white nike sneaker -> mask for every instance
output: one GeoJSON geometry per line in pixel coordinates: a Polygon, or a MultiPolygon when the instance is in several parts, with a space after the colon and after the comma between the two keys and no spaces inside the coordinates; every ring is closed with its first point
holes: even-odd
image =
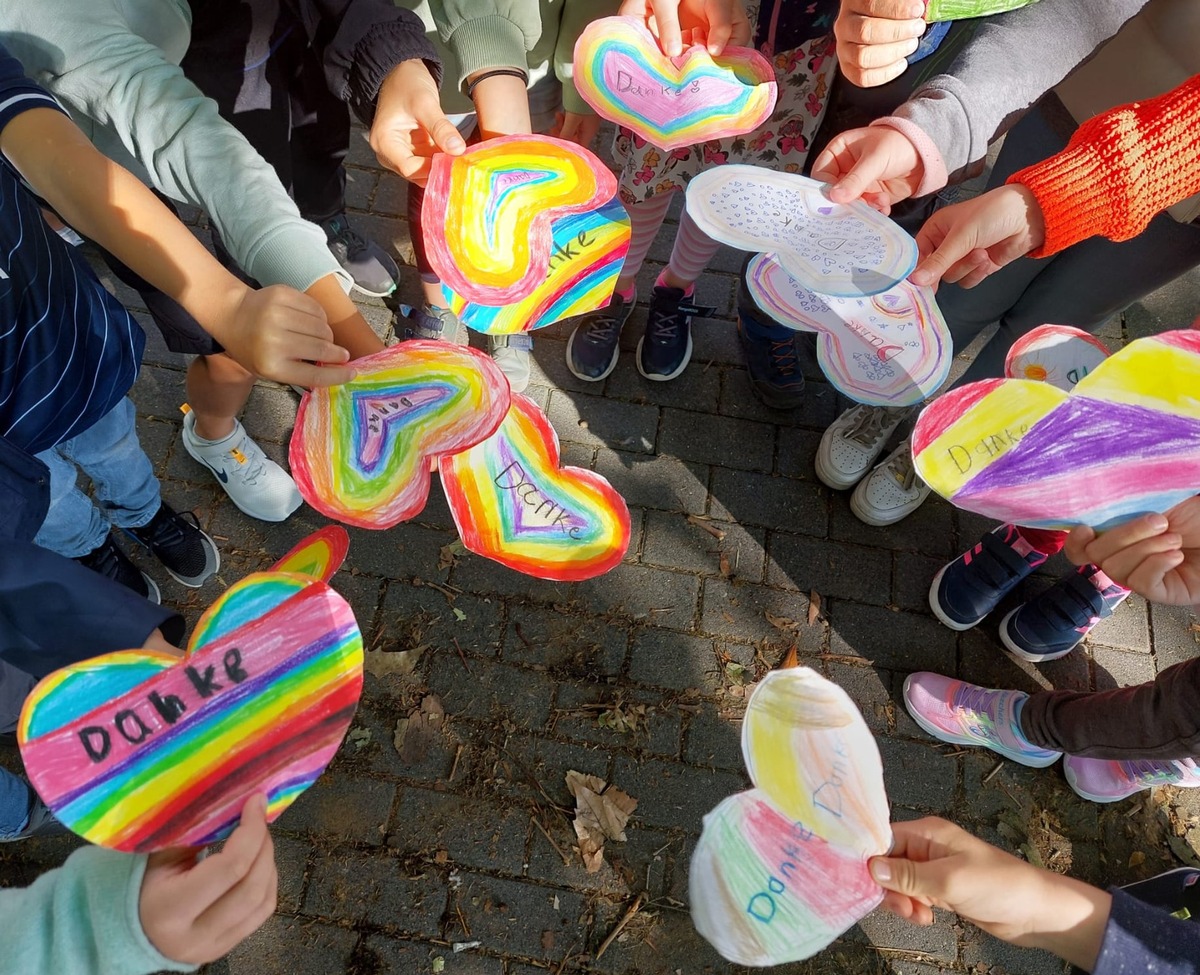
{"type": "Polygon", "coordinates": [[[917,510],[930,495],[931,490],[916,473],[912,458],[910,441],[906,439],[865,478],[857,486],[850,499],[851,510],[860,520],[869,525],[883,527],[897,523],[917,510]]]}
{"type": "Polygon", "coordinates": [[[843,412],[824,432],[814,458],[815,473],[823,483],[836,490],[844,490],[854,486],[871,468],[881,453],[888,439],[909,413],[909,408],[874,406],[859,404],[843,412]]]}
{"type": "Polygon", "coordinates": [[[528,386],[531,378],[531,364],[530,360],[533,341],[532,337],[526,333],[487,335],[489,354],[508,379],[512,392],[523,393],[528,386]]]}
{"type": "Polygon", "coordinates": [[[184,416],[182,438],[188,454],[211,471],[237,507],[251,517],[268,522],[282,522],[302,504],[303,500],[292,478],[277,464],[270,460],[235,419],[235,429],[221,441],[211,442],[200,440],[195,433],[195,414],[189,411],[184,416]]]}

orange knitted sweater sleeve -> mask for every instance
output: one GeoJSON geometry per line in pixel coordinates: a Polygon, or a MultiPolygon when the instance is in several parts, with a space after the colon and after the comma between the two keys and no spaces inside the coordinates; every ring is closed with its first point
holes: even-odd
{"type": "Polygon", "coordinates": [[[1012,175],[1007,182],[1024,184],[1036,197],[1045,219],[1046,235],[1043,245],[1029,254],[1033,257],[1046,257],[1091,236],[1102,235],[1118,242],[1138,235],[1156,214],[1200,191],[1200,74],[1181,86],[1154,99],[1115,108],[1082,123],[1063,152],[1012,175]]]}

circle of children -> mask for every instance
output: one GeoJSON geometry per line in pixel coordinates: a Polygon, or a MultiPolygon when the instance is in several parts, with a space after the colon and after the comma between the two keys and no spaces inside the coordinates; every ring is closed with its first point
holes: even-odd
{"type": "MultiPolygon", "coordinates": [[[[999,376],[1012,341],[1048,321],[1090,329],[1200,262],[1200,94],[1200,9],[1188,0],[1043,0],[956,22],[927,41],[924,0],[713,0],[476,0],[468,3],[373,0],[15,0],[0,5],[0,635],[0,732],[13,732],[24,699],[39,678],[79,659],[134,646],[174,650],[184,626],[120,545],[138,542],[180,583],[197,588],[220,567],[216,543],[162,496],[128,399],[146,336],[70,242],[76,233],[91,242],[116,277],[139,293],[170,350],[190,354],[182,442],[249,518],[282,522],[302,503],[295,485],[238,422],[257,376],[302,387],[342,385],[354,376],[353,360],[384,348],[348,294],[389,294],[399,273],[393,257],[347,222],[343,164],[353,112],[369,130],[370,150],[408,181],[408,215],[416,228],[432,156],[464,153],[469,139],[539,131],[588,145],[600,123],[572,86],[573,41],[591,19],[618,13],[643,19],[671,57],[688,44],[754,46],[775,66],[779,95],[774,115],[754,134],[666,152],[619,130],[613,147],[633,234],[610,303],[573,323],[567,366],[581,381],[601,381],[617,366],[620,335],[638,298],[639,273],[670,206],[693,176],[730,161],[820,177],[837,203],[861,199],[913,227],[921,253],[912,281],[935,286],[957,349],[999,324],[956,385],[999,376]],[[841,132],[809,156],[835,82],[875,120],[841,132]],[[1007,132],[986,193],[936,210],[936,193],[971,174],[995,138],[1007,132]],[[212,228],[215,258],[177,218],[172,200],[202,208],[212,228]]],[[[251,797],[221,850],[132,855],[86,846],[28,888],[0,891],[5,971],[133,973],[188,970],[226,954],[274,912],[277,882],[264,796],[251,797]]],[[[1107,892],[1019,861],[939,819],[894,824],[894,849],[869,865],[890,910],[916,923],[932,923],[931,904],[954,911],[1000,937],[1053,952],[1091,972],[1198,972],[1200,938],[1190,925],[1117,889],[1107,892]]],[[[907,678],[904,704],[928,734],[1039,768],[1063,759],[1068,783],[1085,799],[1107,803],[1159,784],[1200,786],[1200,660],[1168,667],[1152,684],[1096,693],[986,689],[927,672],[907,678]]],[[[937,618],[958,631],[978,625],[1017,584],[1063,547],[1077,570],[1001,620],[1007,650],[1035,663],[1066,655],[1133,590],[1159,603],[1200,603],[1200,497],[1101,533],[1079,526],[1067,534],[1003,524],[936,574],[929,598],[937,618]]],[[[887,527],[914,512],[929,492],[915,472],[907,439],[885,457],[883,447],[912,420],[908,409],[858,405],[837,417],[818,444],[815,471],[868,524],[887,527]]],[[[667,266],[651,286],[636,368],[650,380],[673,380],[689,364],[695,284],[719,249],[684,212],[667,266]]],[[[801,405],[805,339],[756,308],[743,284],[736,328],[755,395],[777,410],[801,405]]],[[[462,341],[462,330],[414,233],[424,303],[396,321],[397,338],[462,341]]],[[[23,777],[0,769],[0,840],[15,841],[63,829],[23,777]]],[[[491,354],[517,391],[529,381],[530,339],[489,336],[491,354]]]]}

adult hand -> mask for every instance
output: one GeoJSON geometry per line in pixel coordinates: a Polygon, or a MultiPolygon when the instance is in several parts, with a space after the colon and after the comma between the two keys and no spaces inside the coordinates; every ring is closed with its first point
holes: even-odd
{"type": "Polygon", "coordinates": [[[650,29],[659,40],[663,52],[672,58],[683,53],[683,31],[689,32],[691,43],[704,43],[710,55],[718,56],[727,45],[746,46],[751,37],[749,21],[741,0],[624,0],[619,10],[621,15],[644,19],[650,29]]]}
{"type": "Polygon", "coordinates": [[[943,819],[931,818],[893,824],[894,846],[888,857],[873,857],[869,865],[873,878],[886,890],[883,908],[920,925],[933,923],[932,906],[952,911],[995,936],[1021,946],[1045,948],[1090,972],[1094,966],[1111,906],[1111,895],[1084,883],[1033,866],[994,847],[943,819]]]}
{"type": "Polygon", "coordinates": [[[916,236],[920,256],[917,268],[909,277],[915,284],[933,286],[943,279],[969,289],[1007,264],[1041,245],[1045,238],[1044,217],[1033,193],[1021,184],[1007,184],[972,199],[936,211],[926,222],[916,236]]]}
{"type": "Polygon", "coordinates": [[[442,112],[438,87],[424,62],[418,58],[402,62],[389,73],[382,84],[377,101],[375,119],[369,134],[369,143],[382,164],[408,180],[423,185],[428,177],[432,156],[439,151],[458,156],[466,150],[466,143],[451,121],[442,112]]]}
{"type": "Polygon", "coordinates": [[[171,850],[150,854],[139,897],[140,922],[148,939],[161,954],[182,964],[200,965],[219,959],[257,929],[275,912],[278,884],[273,846],[266,824],[267,797],[260,795],[249,798],[243,809],[241,821],[220,851],[198,862],[196,850],[171,850]]]}
{"type": "Polygon", "coordinates": [[[834,138],[815,160],[812,172],[813,177],[833,184],[828,195],[834,203],[847,203],[860,199],[884,213],[889,213],[892,205],[913,195],[924,174],[923,163],[911,141],[896,129],[880,125],[844,131],[834,138]]]}
{"type": "Polygon", "coordinates": [[[585,148],[590,148],[598,133],[603,120],[598,115],[567,112],[561,116],[557,136],[562,139],[573,142],[585,148]]]}
{"type": "Polygon", "coordinates": [[[861,87],[873,87],[885,84],[902,74],[908,68],[906,58],[917,50],[919,40],[927,26],[924,20],[925,4],[922,0],[842,0],[840,11],[834,26],[838,64],[843,76],[854,85],[861,87]]]}
{"type": "Polygon", "coordinates": [[[1180,605],[1200,603],[1200,497],[1193,497],[1182,502],[1164,514],[1150,514],[1098,534],[1090,527],[1078,526],[1069,533],[1065,547],[1066,556],[1078,564],[1095,563],[1112,579],[1153,602],[1180,605]]]}

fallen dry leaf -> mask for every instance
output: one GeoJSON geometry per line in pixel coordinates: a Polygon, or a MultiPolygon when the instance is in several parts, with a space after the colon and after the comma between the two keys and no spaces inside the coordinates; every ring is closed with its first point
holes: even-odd
{"type": "Polygon", "coordinates": [[[723,540],[726,534],[725,531],[719,528],[708,520],[700,516],[690,514],[685,517],[689,523],[702,529],[718,540],[723,540]]]}
{"type": "Polygon", "coordinates": [[[719,565],[721,575],[725,578],[731,578],[734,574],[727,554],[723,551],[719,553],[719,565]]]}
{"type": "Polygon", "coordinates": [[[798,630],[799,622],[791,618],[775,616],[768,611],[764,615],[768,622],[774,627],[785,632],[794,632],[798,630]]]}
{"type": "Polygon", "coordinates": [[[625,827],[629,817],[638,805],[637,800],[596,776],[569,770],[566,775],[567,787],[576,800],[576,814],[573,824],[579,843],[578,848],[588,873],[598,872],[603,864],[603,847],[607,838],[621,843],[626,840],[625,827]]]}
{"type": "Polygon", "coordinates": [[[441,547],[439,551],[439,560],[437,566],[439,571],[445,570],[452,567],[456,564],[458,555],[465,551],[465,546],[461,540],[456,538],[455,540],[441,547]]]}
{"type": "Polygon", "coordinates": [[[429,645],[423,645],[410,650],[396,651],[365,651],[364,656],[364,669],[375,677],[382,678],[392,675],[408,676],[412,674],[423,653],[429,645]]]}
{"type": "Polygon", "coordinates": [[[809,595],[810,601],[807,620],[810,627],[819,619],[821,611],[822,601],[820,594],[816,591],[812,590],[809,595]]]}
{"type": "Polygon", "coordinates": [[[780,669],[794,668],[799,666],[797,647],[793,644],[790,648],[784,660],[780,665],[780,669]]]}
{"type": "Polygon", "coordinates": [[[408,764],[416,764],[423,761],[434,738],[441,730],[445,712],[437,695],[427,695],[422,700],[419,708],[397,721],[393,739],[394,746],[402,761],[408,764]]]}
{"type": "Polygon", "coordinates": [[[1140,851],[1135,851],[1131,853],[1128,862],[1128,867],[1132,868],[1139,866],[1144,863],[1146,858],[1144,852],[1140,851]]]}
{"type": "Polygon", "coordinates": [[[542,932],[541,941],[543,952],[549,953],[554,949],[555,941],[555,933],[551,930],[547,929],[542,932]]]}

